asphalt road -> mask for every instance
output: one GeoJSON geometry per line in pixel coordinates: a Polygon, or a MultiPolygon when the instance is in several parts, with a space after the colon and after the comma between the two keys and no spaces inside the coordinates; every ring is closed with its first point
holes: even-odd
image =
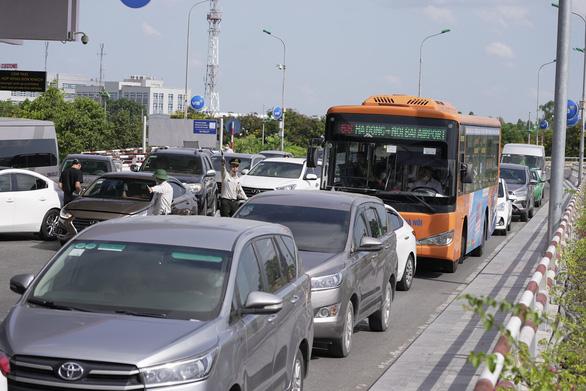
{"type": "MultiPolygon", "coordinates": [[[[351,353],[347,358],[342,359],[330,357],[325,349],[315,348],[310,363],[309,375],[304,386],[307,391],[338,390],[366,390],[376,381],[393,362],[441,312],[478,273],[478,266],[485,257],[489,257],[503,240],[505,236],[492,236],[486,243],[484,257],[468,257],[459,267],[456,273],[444,273],[432,264],[419,264],[411,291],[397,292],[393,303],[391,325],[386,332],[370,332],[367,322],[363,322],[357,326],[351,353]]],[[[0,319],[4,318],[19,296],[9,290],[9,279],[14,275],[24,273],[37,273],[41,268],[60,247],[58,242],[43,242],[34,235],[22,234],[0,234],[0,245],[2,256],[0,263],[0,319]]],[[[510,235],[514,235],[525,224],[514,218],[510,235]]]]}

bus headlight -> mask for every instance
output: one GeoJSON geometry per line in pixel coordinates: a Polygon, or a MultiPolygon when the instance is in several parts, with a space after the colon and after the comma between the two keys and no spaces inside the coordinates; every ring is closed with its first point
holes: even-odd
{"type": "Polygon", "coordinates": [[[445,246],[451,244],[453,240],[454,234],[454,230],[451,230],[440,234],[417,240],[417,245],[432,245],[445,246]]]}

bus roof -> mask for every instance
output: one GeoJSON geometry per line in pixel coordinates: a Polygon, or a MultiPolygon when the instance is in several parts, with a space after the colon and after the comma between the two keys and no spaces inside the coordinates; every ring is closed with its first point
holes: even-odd
{"type": "Polygon", "coordinates": [[[456,108],[448,102],[409,95],[396,94],[392,95],[375,95],[370,97],[363,102],[361,106],[336,106],[332,107],[328,110],[328,114],[333,113],[342,113],[350,111],[365,114],[388,114],[392,110],[393,114],[409,116],[422,116],[432,118],[438,118],[458,120],[460,123],[498,127],[501,125],[499,120],[491,118],[459,114],[456,108]]]}
{"type": "Polygon", "coordinates": [[[0,117],[0,126],[54,126],[54,123],[51,121],[37,120],[22,118],[0,117]]]}

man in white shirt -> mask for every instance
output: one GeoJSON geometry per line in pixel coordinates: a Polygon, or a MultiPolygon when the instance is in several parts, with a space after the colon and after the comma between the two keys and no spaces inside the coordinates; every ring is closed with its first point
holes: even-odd
{"type": "Polygon", "coordinates": [[[234,152],[232,148],[231,148],[229,143],[226,143],[224,149],[224,153],[232,153],[234,152]]]}
{"type": "Polygon", "coordinates": [[[439,194],[443,194],[443,189],[441,184],[439,181],[432,177],[433,170],[430,166],[425,166],[420,169],[420,179],[419,179],[413,183],[412,189],[421,188],[425,188],[430,189],[434,191],[439,194]]]}
{"type": "Polygon", "coordinates": [[[158,169],[154,172],[153,177],[157,183],[157,185],[153,187],[147,186],[149,192],[158,194],[157,198],[155,202],[153,213],[155,215],[166,215],[171,213],[171,207],[173,196],[173,188],[167,181],[169,178],[165,170],[161,169],[158,169]]]}
{"type": "Polygon", "coordinates": [[[233,158],[229,160],[230,169],[229,172],[225,165],[226,160],[222,158],[222,183],[220,199],[220,213],[222,217],[230,217],[235,213],[239,206],[238,201],[248,199],[240,184],[240,180],[238,174],[239,165],[241,161],[239,158],[233,158]]]}

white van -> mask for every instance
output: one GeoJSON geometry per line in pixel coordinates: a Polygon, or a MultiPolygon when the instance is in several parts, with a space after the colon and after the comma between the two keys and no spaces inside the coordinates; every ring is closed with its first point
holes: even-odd
{"type": "Polygon", "coordinates": [[[536,169],[541,179],[549,179],[549,174],[546,170],[544,147],[539,145],[523,144],[512,143],[504,145],[501,155],[501,163],[509,163],[526,165],[531,169],[536,169]]]}
{"type": "Polygon", "coordinates": [[[54,123],[50,121],[46,121],[17,118],[3,118],[0,118],[0,167],[4,167],[28,169],[39,173],[57,182],[59,178],[59,157],[56,133],[54,123]]]}

